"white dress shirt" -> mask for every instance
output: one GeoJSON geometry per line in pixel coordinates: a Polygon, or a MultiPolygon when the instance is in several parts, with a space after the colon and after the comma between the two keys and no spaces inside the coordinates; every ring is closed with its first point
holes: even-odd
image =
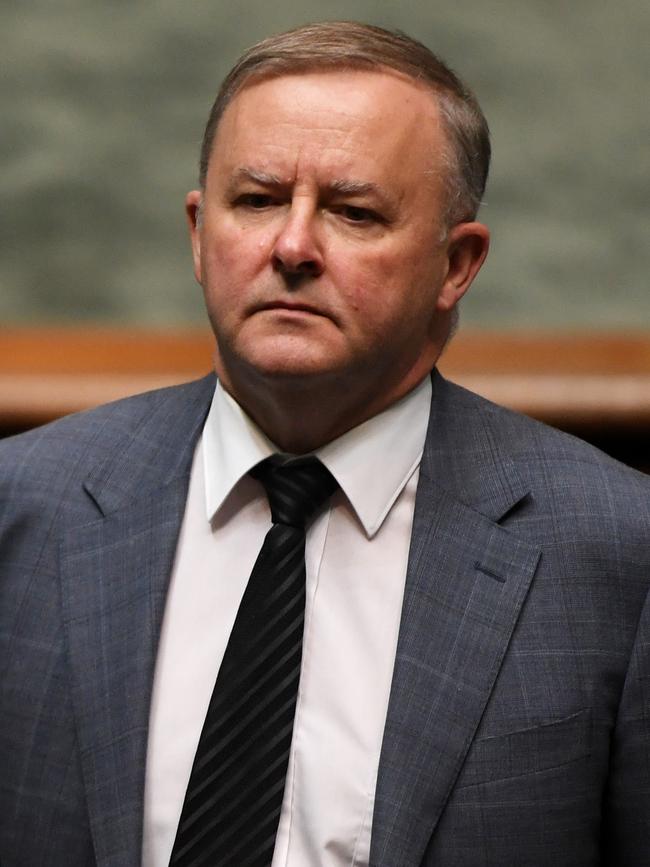
{"type": "MultiPolygon", "coordinates": [[[[316,452],[341,486],[308,529],[306,547],[307,590],[302,669],[287,778],[272,867],[362,867],[368,863],[375,788],[401,612],[418,474],[428,421],[431,387],[428,377],[405,398],[316,452]]],[[[270,523],[270,510],[262,486],[247,474],[250,468],[277,449],[219,384],[193,462],[187,502],[170,584],[158,652],[151,709],[145,789],[143,867],[167,867],[196,748],[217,673],[246,583],[270,523]]]]}

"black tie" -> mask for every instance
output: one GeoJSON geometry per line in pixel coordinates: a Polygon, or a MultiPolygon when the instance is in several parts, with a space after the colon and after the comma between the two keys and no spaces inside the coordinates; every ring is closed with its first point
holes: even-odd
{"type": "Polygon", "coordinates": [[[317,458],[274,455],[257,465],[250,473],[266,488],[273,524],[265,538],[242,599],[217,678],[195,756],[169,867],[268,867],[272,861],[290,751],[301,663],[305,600],[305,525],[337,487],[336,481],[317,458]]]}

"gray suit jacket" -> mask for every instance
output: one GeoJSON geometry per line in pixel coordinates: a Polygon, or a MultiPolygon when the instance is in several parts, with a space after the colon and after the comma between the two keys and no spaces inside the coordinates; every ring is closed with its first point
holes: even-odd
{"type": "MultiPolygon", "coordinates": [[[[435,376],[430,428],[421,468],[399,641],[377,785],[370,860],[373,867],[519,867],[650,864],[650,613],[646,600],[650,583],[650,480],[572,438],[491,404],[435,376]]],[[[193,453],[215,385],[212,377],[179,388],[153,392],[64,420],[0,444],[0,864],[4,867],[134,867],[139,863],[148,716],[156,649],[193,453]]]]}

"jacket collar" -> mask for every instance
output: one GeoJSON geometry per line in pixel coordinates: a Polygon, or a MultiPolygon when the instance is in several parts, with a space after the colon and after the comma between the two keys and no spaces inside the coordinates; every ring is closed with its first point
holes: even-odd
{"type": "Polygon", "coordinates": [[[175,480],[189,475],[194,452],[215,389],[216,377],[212,373],[202,379],[182,386],[147,393],[117,404],[110,421],[114,427],[113,441],[107,449],[105,459],[98,462],[85,481],[84,488],[105,516],[128,503],[165,486],[175,480]]]}
{"type": "Polygon", "coordinates": [[[498,522],[531,491],[528,481],[521,477],[512,453],[512,442],[506,433],[506,419],[521,421],[519,417],[444,379],[438,372],[432,374],[433,393],[426,448],[423,455],[420,473],[424,480],[447,492],[450,496],[493,521],[498,522]]]}

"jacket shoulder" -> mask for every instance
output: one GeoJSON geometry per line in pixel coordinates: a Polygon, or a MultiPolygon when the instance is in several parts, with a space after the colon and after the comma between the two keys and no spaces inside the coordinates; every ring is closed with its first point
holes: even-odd
{"type": "Polygon", "coordinates": [[[606,521],[612,533],[627,533],[634,525],[639,537],[647,538],[650,530],[650,476],[628,467],[583,440],[519,413],[495,404],[459,386],[439,378],[435,380],[429,440],[432,456],[432,477],[438,476],[466,502],[476,502],[488,495],[487,489],[495,478],[506,476],[517,479],[516,488],[529,492],[527,506],[558,521],[563,517],[572,519],[567,526],[586,525],[606,521]]]}
{"type": "Polygon", "coordinates": [[[143,461],[148,453],[152,456],[182,441],[184,428],[191,429],[193,421],[206,413],[216,381],[212,375],[197,381],[148,392],[123,399],[86,411],[68,416],[22,434],[0,441],[0,527],[7,511],[14,513],[27,502],[48,512],[56,501],[75,488],[79,489],[81,481],[93,471],[116,460],[140,446],[143,461]]]}
{"type": "Polygon", "coordinates": [[[621,474],[628,480],[635,480],[644,487],[650,486],[650,477],[622,463],[586,441],[521,413],[497,404],[452,382],[443,380],[442,390],[446,392],[444,413],[454,418],[456,434],[460,435],[461,430],[474,429],[474,438],[485,434],[490,440],[497,441],[501,451],[523,466],[528,466],[531,460],[535,464],[563,464],[566,471],[588,472],[590,467],[621,474]]]}

